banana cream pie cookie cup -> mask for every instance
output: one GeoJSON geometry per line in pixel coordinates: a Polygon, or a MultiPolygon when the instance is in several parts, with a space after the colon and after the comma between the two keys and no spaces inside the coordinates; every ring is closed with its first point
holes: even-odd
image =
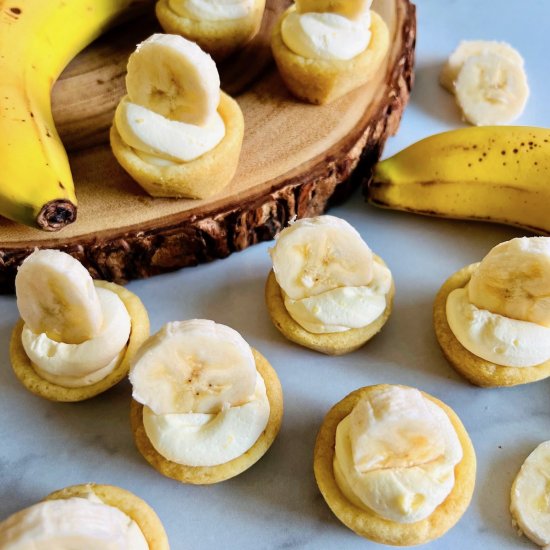
{"type": "Polygon", "coordinates": [[[512,486],[511,492],[510,509],[513,524],[520,534],[526,536],[536,544],[546,549],[550,547],[550,512],[548,508],[550,469],[550,440],[540,444],[526,459],[516,477],[512,486]]]}
{"type": "Polygon", "coordinates": [[[234,0],[230,2],[220,2],[216,0],[159,0],[156,5],[156,15],[165,32],[180,35],[196,43],[218,61],[227,57],[247,44],[257,33],[261,24],[265,7],[265,0],[234,0]]]}
{"type": "Polygon", "coordinates": [[[282,14],[272,33],[272,52],[283,81],[294,96],[310,103],[323,104],[333,101],[354,89],[369,82],[378,71],[389,50],[389,31],[383,19],[370,8],[373,0],[296,0],[295,4],[282,14]]]}
{"type": "Polygon", "coordinates": [[[71,486],[52,493],[41,502],[14,514],[0,523],[0,547],[4,550],[18,550],[22,548],[44,549],[63,548],[77,548],[81,550],[96,550],[102,548],[108,548],[112,550],[169,550],[169,544],[163,525],[154,510],[144,501],[129,491],[113,486],[90,483],[82,485],[71,486]]]}
{"type": "Polygon", "coordinates": [[[117,107],[110,135],[111,148],[120,165],[153,197],[179,197],[202,199],[217,193],[229,184],[237,169],[244,133],[244,118],[238,103],[220,90],[219,75],[214,60],[196,44],[178,35],[154,34],[139,45],[129,59],[126,80],[127,93],[117,107]]]}
{"type": "Polygon", "coordinates": [[[37,395],[53,401],[73,402],[87,399],[106,391],[127,376],[132,357],[149,335],[149,319],[145,307],[137,296],[119,285],[103,281],[93,281],[87,270],[74,258],[60,250],[37,250],[25,259],[18,271],[15,281],[18,308],[22,319],[14,326],[10,346],[10,355],[13,371],[25,388],[37,395]]]}
{"type": "Polygon", "coordinates": [[[481,386],[512,386],[536,381],[550,377],[550,237],[523,237],[502,243],[493,248],[481,262],[464,267],[445,282],[437,294],[434,305],[434,325],[437,338],[446,358],[455,369],[472,383],[481,386]]]}
{"type": "Polygon", "coordinates": [[[212,321],[195,319],[167,324],[144,344],[132,364],[130,378],[133,388],[133,399],[131,407],[131,423],[137,448],[147,461],[162,474],[184,483],[199,484],[211,484],[236,476],[251,466],[265,454],[279,432],[283,411],[282,389],[276,372],[260,353],[252,349],[235,330],[212,321]]]}
{"type": "Polygon", "coordinates": [[[265,297],[268,310],[275,327],[288,339],[305,347],[330,355],[339,355],[351,352],[362,346],[382,329],[391,312],[395,289],[391,273],[381,258],[373,254],[356,230],[345,220],[333,216],[325,215],[312,218],[306,218],[295,222],[281,232],[270,252],[273,262],[273,269],[268,276],[265,291],[265,297]]]}
{"type": "Polygon", "coordinates": [[[317,437],[314,453],[314,470],[316,481],[327,504],[342,523],[359,535],[382,544],[401,546],[422,544],[440,537],[457,523],[469,505],[475,485],[476,461],[474,449],[467,433],[460,420],[451,408],[435,398],[411,387],[392,385],[379,385],[362,388],[350,394],[331,409],[326,416],[317,437]]]}

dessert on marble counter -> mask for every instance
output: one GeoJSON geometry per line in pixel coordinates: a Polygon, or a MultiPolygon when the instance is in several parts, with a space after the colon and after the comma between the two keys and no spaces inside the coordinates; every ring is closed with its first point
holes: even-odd
{"type": "Polygon", "coordinates": [[[359,348],[380,331],[390,315],[395,291],[391,273],[381,258],[373,254],[356,230],[345,220],[328,215],[311,218],[304,218],[293,223],[279,234],[274,247],[270,251],[273,263],[273,269],[268,276],[265,292],[266,303],[272,320],[277,329],[290,340],[306,347],[331,355],[345,354],[359,348]]]}
{"type": "Polygon", "coordinates": [[[82,550],[169,550],[169,544],[163,525],[154,510],[144,501],[129,491],[114,486],[89,483],[64,488],[51,494],[42,501],[16,513],[0,523],[0,547],[4,550],[18,550],[30,548],[37,550],[76,548],[82,550]]]}
{"type": "Polygon", "coordinates": [[[167,323],[143,345],[132,364],[130,378],[133,388],[131,419],[136,445],[146,460],[163,475],[185,483],[200,484],[216,483],[235,476],[247,469],[265,454],[278,434],[282,420],[283,404],[282,390],[276,372],[261,354],[251,348],[237,331],[209,320],[194,319],[186,321],[167,323]]]}
{"type": "Polygon", "coordinates": [[[452,409],[437,399],[413,388],[395,385],[378,385],[361,388],[350,394],[331,409],[326,416],[317,437],[314,454],[314,470],[317,483],[325,500],[338,519],[359,535],[379,543],[402,546],[426,543],[441,536],[456,524],[469,505],[475,485],[476,463],[475,451],[463,425],[452,409]]]}
{"type": "Polygon", "coordinates": [[[231,181],[237,168],[244,134],[243,114],[237,102],[220,90],[220,81],[216,64],[198,45],[178,35],[154,34],[139,45],[128,61],[126,81],[127,95],[121,99],[116,111],[110,134],[111,148],[120,165],[153,197],[169,197],[206,198],[218,192],[231,181]]]}
{"type": "Polygon", "coordinates": [[[510,510],[514,525],[518,530],[520,534],[524,534],[537,545],[546,548],[550,548],[550,509],[549,505],[550,491],[550,440],[540,444],[525,460],[512,485],[511,494],[510,510]]]}
{"type": "Polygon", "coordinates": [[[211,0],[159,0],[156,5],[156,15],[165,32],[180,35],[196,43],[218,61],[222,60],[248,43],[257,33],[260,27],[265,7],[265,0],[233,0],[229,1],[211,0]]]}
{"type": "Polygon", "coordinates": [[[273,29],[272,40],[272,52],[281,76],[291,93],[300,99],[316,104],[324,104],[333,101],[354,89],[370,81],[381,65],[389,49],[389,32],[385,22],[378,14],[370,9],[373,0],[296,0],[295,4],[285,11],[273,29]]]}
{"type": "Polygon", "coordinates": [[[510,240],[494,247],[481,262],[467,266],[450,277],[439,290],[434,305],[434,325],[437,338],[445,356],[452,366],[472,383],[482,386],[512,386],[540,380],[550,376],[550,237],[524,237],[510,240]]]}
{"type": "Polygon", "coordinates": [[[20,266],[15,280],[17,303],[21,318],[13,330],[10,347],[10,358],[15,375],[28,390],[35,394],[53,401],[79,401],[90,398],[109,389],[127,375],[132,357],[149,335],[149,321],[146,309],[138,297],[119,285],[103,281],[93,281],[87,270],[75,258],[61,251],[44,249],[33,252],[20,266]]]}

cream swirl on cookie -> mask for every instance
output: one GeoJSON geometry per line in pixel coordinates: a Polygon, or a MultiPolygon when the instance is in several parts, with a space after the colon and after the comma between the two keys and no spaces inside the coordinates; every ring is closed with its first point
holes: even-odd
{"type": "Polygon", "coordinates": [[[65,499],[47,500],[15,513],[0,524],[0,547],[4,550],[70,550],[76,548],[82,550],[149,550],[149,546],[139,526],[127,515],[118,508],[106,504],[91,492],[87,497],[73,497],[65,499]]]}
{"type": "Polygon", "coordinates": [[[199,21],[219,21],[234,20],[244,18],[250,13],[254,5],[254,0],[169,0],[169,5],[172,10],[180,16],[199,21]]]}
{"type": "Polygon", "coordinates": [[[457,434],[445,412],[415,389],[395,386],[381,389],[359,401],[350,414],[341,421],[337,428],[334,464],[334,473],[338,486],[350,502],[363,509],[371,511],[384,518],[401,523],[412,523],[428,517],[446,498],[452,490],[455,482],[454,468],[462,458],[462,448],[457,434]]]}
{"type": "Polygon", "coordinates": [[[263,432],[269,420],[270,408],[264,381],[256,369],[254,357],[250,347],[238,333],[229,327],[206,320],[194,320],[169,323],[147,341],[134,360],[130,374],[134,399],[143,404],[143,421],[147,436],[157,451],[171,461],[190,466],[213,466],[228,462],[250,449],[263,432]]]}
{"type": "Polygon", "coordinates": [[[348,222],[333,216],[327,215],[299,220],[283,230],[277,239],[275,247],[270,250],[273,262],[273,269],[278,283],[281,288],[286,309],[291,317],[301,326],[312,333],[326,333],[341,332],[366,326],[378,318],[385,310],[387,303],[386,297],[392,286],[392,274],[372,253],[357,231],[348,222]]]}

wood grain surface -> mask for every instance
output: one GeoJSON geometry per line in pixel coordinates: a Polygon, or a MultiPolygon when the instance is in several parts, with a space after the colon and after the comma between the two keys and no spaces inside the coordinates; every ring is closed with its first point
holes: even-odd
{"type": "Polygon", "coordinates": [[[235,178],[225,190],[208,200],[166,199],[151,198],[120,168],[111,152],[107,138],[115,107],[125,91],[124,80],[127,57],[139,41],[160,30],[152,12],[108,33],[73,60],[54,87],[52,101],[56,124],[69,153],[79,202],[77,221],[54,235],[0,219],[0,291],[11,292],[17,267],[35,247],[63,249],[78,258],[95,277],[120,283],[223,257],[257,242],[270,239],[294,216],[303,217],[321,214],[330,203],[348,196],[357,185],[368,177],[381,152],[386,138],[396,132],[412,86],[416,25],[414,5],[407,0],[374,0],[373,8],[383,16],[390,30],[391,47],[383,66],[371,82],[328,105],[312,106],[294,99],[285,88],[272,61],[269,44],[271,28],[278,15],[290,4],[287,0],[268,0],[261,30],[251,43],[219,66],[223,89],[238,99],[245,117],[245,137],[239,166],[235,178]]]}

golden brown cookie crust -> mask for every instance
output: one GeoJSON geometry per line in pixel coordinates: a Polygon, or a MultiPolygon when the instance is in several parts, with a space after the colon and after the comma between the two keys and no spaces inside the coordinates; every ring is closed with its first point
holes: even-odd
{"type": "Polygon", "coordinates": [[[111,127],[110,136],[111,147],[114,155],[120,164],[136,182],[140,184],[153,197],[183,197],[195,199],[203,199],[217,193],[231,181],[237,169],[244,133],[244,119],[239,104],[222,91],[218,111],[225,124],[225,136],[215,148],[192,161],[166,166],[157,166],[142,160],[122,139],[114,123],[111,127]]]}
{"type": "Polygon", "coordinates": [[[80,485],[71,486],[54,492],[47,496],[44,500],[51,500],[66,499],[74,497],[86,497],[92,492],[106,504],[118,508],[133,520],[140,528],[151,550],[169,550],[169,545],[166,533],[161,521],[153,509],[143,500],[127,490],[114,486],[89,483],[80,485]]]}
{"type": "Polygon", "coordinates": [[[280,16],[273,30],[271,43],[273,55],[281,76],[286,85],[293,95],[300,99],[315,104],[322,104],[329,103],[371,80],[389,51],[389,31],[383,19],[375,12],[371,10],[371,40],[366,50],[349,60],[342,60],[308,59],[291,51],[284,43],[281,32],[282,21],[290,13],[294,11],[296,7],[292,6],[280,16]]]}
{"type": "Polygon", "coordinates": [[[357,507],[348,500],[339,488],[336,482],[333,469],[336,429],[341,420],[348,416],[358,401],[372,391],[390,386],[385,384],[361,388],[353,392],[335,405],[326,415],[317,437],[314,452],[314,471],[316,480],[323,497],[337,518],[349,528],[359,535],[379,543],[400,546],[423,544],[441,536],[457,523],[469,505],[474,490],[476,470],[476,456],[471,440],[456,413],[449,407],[437,399],[423,392],[423,396],[442,408],[449,418],[456,431],[463,450],[463,458],[455,467],[455,483],[452,491],[430,516],[420,521],[408,524],[391,521],[357,507]]]}
{"type": "Polygon", "coordinates": [[[139,297],[119,285],[109,282],[95,280],[94,285],[99,288],[107,289],[117,294],[123,302],[130,316],[131,322],[131,332],[125,354],[118,366],[106,377],[91,385],[82,387],[69,388],[55,384],[44,379],[35,371],[23,347],[21,338],[24,324],[22,318],[17,322],[12,333],[10,345],[10,355],[12,367],[16,376],[26,389],[34,394],[52,401],[63,402],[73,402],[85,400],[95,396],[107,390],[125,378],[129,372],[130,362],[141,345],[149,336],[149,320],[147,312],[139,297]]]}
{"type": "Polygon", "coordinates": [[[172,10],[169,4],[169,0],[159,0],[155,7],[156,15],[165,32],[173,34],[178,34],[198,44],[201,48],[212,56],[218,62],[240,49],[256,35],[260,27],[265,7],[265,0],[255,0],[253,8],[247,17],[234,20],[210,21],[203,20],[199,21],[183,17],[172,10]]]}
{"type": "Polygon", "coordinates": [[[143,420],[143,405],[132,399],[131,405],[131,424],[135,442],[138,449],[144,457],[157,471],[166,476],[184,483],[197,484],[210,484],[220,482],[238,475],[256,463],[269,449],[278,433],[281,425],[283,413],[283,398],[281,385],[276,372],[266,359],[258,351],[253,349],[257,369],[263,378],[266,386],[267,395],[270,406],[270,414],[266,428],[252,447],[242,455],[226,463],[217,466],[201,467],[187,466],[170,461],[157,452],[151,443],[145,431],[143,420]]]}
{"type": "Polygon", "coordinates": [[[447,279],[439,291],[435,299],[433,313],[435,334],[444,355],[453,368],[474,384],[485,387],[492,387],[513,386],[538,381],[550,376],[550,361],[531,367],[511,367],[501,366],[476,356],[468,350],[458,341],[447,322],[446,305],[448,296],[453,290],[465,287],[470,280],[472,273],[480,263],[474,263],[463,268],[447,279]]]}
{"type": "MultiPolygon", "coordinates": [[[[266,281],[265,294],[265,300],[272,321],[277,329],[289,340],[308,348],[330,355],[343,355],[354,351],[361,347],[381,330],[391,314],[395,289],[393,279],[391,288],[387,296],[386,308],[382,314],[370,324],[365,327],[353,329],[343,332],[319,334],[311,333],[298,324],[290,315],[285,306],[280,286],[272,269],[266,281]]],[[[375,256],[375,260],[382,265],[387,266],[380,257],[375,256]]]]}

